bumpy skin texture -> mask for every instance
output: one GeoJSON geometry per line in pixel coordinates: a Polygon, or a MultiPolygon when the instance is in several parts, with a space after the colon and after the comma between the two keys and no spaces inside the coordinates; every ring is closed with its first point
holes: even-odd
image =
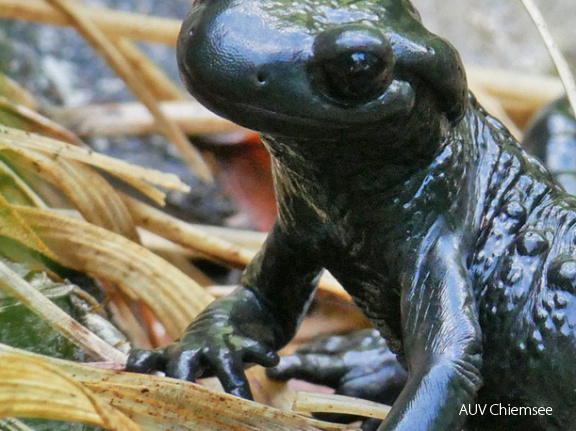
{"type": "MultiPolygon", "coordinates": [[[[129,366],[133,370],[165,369],[168,375],[191,379],[210,371],[219,375],[226,389],[244,397],[251,395],[241,368],[249,361],[270,365],[277,361],[272,352],[291,340],[311,299],[322,268],[327,268],[346,288],[386,340],[408,372],[407,380],[381,430],[459,430],[468,418],[461,413],[461,406],[487,400],[553,408],[554,416],[524,418],[520,425],[534,429],[576,429],[576,366],[576,270],[575,249],[576,201],[557,186],[539,162],[525,154],[501,124],[484,112],[468,94],[462,65],[453,47],[421,26],[418,14],[407,0],[362,0],[351,2],[331,0],[198,0],[183,25],[177,49],[182,76],[192,93],[212,110],[243,125],[260,131],[272,157],[279,216],[262,250],[246,270],[241,287],[203,312],[179,341],[162,351],[132,353],[129,366]]],[[[469,427],[482,427],[493,418],[476,418],[479,423],[465,423],[469,427]]],[[[498,426],[507,425],[503,416],[498,426]]]]}
{"type": "MultiPolygon", "coordinates": [[[[363,330],[344,336],[328,336],[322,337],[292,355],[283,357],[279,365],[268,370],[268,376],[280,380],[297,378],[334,388],[337,393],[358,397],[391,405],[406,382],[407,375],[378,332],[374,330],[363,330]]],[[[529,153],[541,159],[560,185],[573,195],[576,194],[576,119],[570,109],[568,99],[564,96],[542,109],[526,129],[522,145],[529,153]]],[[[512,426],[508,421],[496,420],[485,420],[475,425],[485,429],[508,429],[512,426]]],[[[325,418],[339,422],[349,422],[354,419],[343,415],[330,415],[325,418]]],[[[376,429],[378,425],[374,420],[365,421],[362,428],[366,431],[376,429]]],[[[526,421],[522,419],[516,422],[517,427],[526,427],[526,421]]],[[[480,390],[480,395],[491,393],[488,387],[480,390]]],[[[468,423],[468,428],[474,427],[468,423]]]]}

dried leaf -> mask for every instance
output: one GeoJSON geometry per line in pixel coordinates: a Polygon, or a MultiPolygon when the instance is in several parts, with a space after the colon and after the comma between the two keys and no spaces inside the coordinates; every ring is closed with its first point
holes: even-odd
{"type": "Polygon", "coordinates": [[[156,170],[145,168],[97,153],[89,149],[72,145],[56,140],[22,131],[4,126],[0,126],[0,150],[7,149],[30,149],[45,153],[54,158],[58,157],[80,161],[102,169],[122,179],[127,178],[133,180],[144,181],[170,189],[188,191],[189,187],[180,181],[176,175],[163,173],[156,170]]]}
{"type": "Polygon", "coordinates": [[[42,199],[26,182],[19,174],[15,172],[13,168],[0,159],[0,180],[1,184],[0,188],[0,192],[10,203],[17,204],[40,207],[43,208],[48,207],[42,199]]]}
{"type": "Polygon", "coordinates": [[[36,234],[27,223],[12,207],[0,193],[0,235],[14,239],[27,247],[55,260],[55,256],[52,252],[36,234]]]}
{"type": "MultiPolygon", "coordinates": [[[[0,344],[0,352],[18,353],[22,356],[40,359],[81,382],[94,393],[111,403],[145,430],[155,431],[163,430],[228,431],[258,430],[267,431],[315,431],[319,430],[332,431],[352,429],[347,426],[328,423],[303,417],[289,412],[285,412],[226,394],[216,392],[188,382],[154,376],[119,372],[98,368],[63,360],[42,357],[0,344]]],[[[0,383],[2,380],[2,372],[0,368],[0,383]]]]}
{"type": "Polygon", "coordinates": [[[99,276],[117,284],[119,288],[133,298],[142,300],[152,309],[172,337],[178,337],[192,319],[212,301],[212,297],[199,285],[173,266],[143,247],[119,235],[86,222],[55,214],[49,211],[18,206],[17,211],[32,228],[54,251],[63,265],[99,276]]]}
{"type": "Polygon", "coordinates": [[[103,177],[89,166],[75,160],[70,160],[60,157],[55,158],[35,150],[8,149],[3,152],[10,155],[11,163],[24,168],[39,175],[59,188],[79,211],[87,221],[125,236],[137,242],[138,237],[134,223],[126,207],[116,191],[103,177]]]}
{"type": "Polygon", "coordinates": [[[38,107],[34,97],[30,93],[24,89],[16,82],[0,72],[0,95],[4,97],[12,102],[16,104],[21,105],[29,109],[34,110],[38,107]]]}
{"type": "Polygon", "coordinates": [[[141,429],[124,415],[101,400],[83,385],[73,380],[70,376],[39,358],[10,353],[2,353],[0,357],[0,417],[29,417],[80,422],[96,425],[112,430],[123,431],[135,431],[141,429]]]}

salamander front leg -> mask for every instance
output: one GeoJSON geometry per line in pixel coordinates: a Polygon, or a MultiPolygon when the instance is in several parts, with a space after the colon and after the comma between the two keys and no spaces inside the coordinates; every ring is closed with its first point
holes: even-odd
{"type": "Polygon", "coordinates": [[[269,235],[263,248],[250,264],[243,274],[242,285],[229,295],[213,302],[192,322],[181,338],[168,346],[154,351],[136,350],[131,352],[127,365],[127,370],[137,372],[164,371],[167,376],[192,381],[202,377],[215,376],[219,378],[225,390],[231,394],[245,398],[253,398],[243,368],[252,362],[266,367],[276,365],[280,359],[275,352],[291,340],[310,302],[322,269],[313,257],[308,257],[304,249],[292,244],[289,237],[276,225],[269,235]]]}
{"type": "Polygon", "coordinates": [[[422,244],[415,259],[416,264],[405,272],[402,289],[402,310],[403,346],[409,373],[408,381],[393,407],[388,417],[378,430],[413,431],[422,430],[433,431],[461,429],[467,416],[459,414],[463,404],[473,403],[482,381],[480,373],[481,359],[481,333],[475,308],[473,292],[463,262],[463,257],[459,247],[459,235],[449,229],[445,220],[441,218],[431,229],[422,244]]]}

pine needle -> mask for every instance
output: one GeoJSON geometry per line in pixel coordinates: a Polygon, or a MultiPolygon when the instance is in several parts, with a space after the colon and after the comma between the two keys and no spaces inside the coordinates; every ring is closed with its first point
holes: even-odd
{"type": "Polygon", "coordinates": [[[96,51],[100,53],[142,103],[150,110],[164,134],[177,147],[184,159],[201,178],[207,181],[212,181],[213,177],[208,166],[198,151],[190,143],[180,128],[163,113],[158,101],[145,84],[135,75],[129,62],[102,31],[97,27],[82,9],[75,7],[66,0],[45,0],[67,15],[78,31],[92,46],[96,51]]]}
{"type": "Polygon", "coordinates": [[[160,100],[164,101],[171,100],[185,101],[189,99],[186,93],[180,87],[176,86],[168,76],[152,61],[141,51],[135,43],[128,39],[124,38],[117,38],[114,42],[116,47],[131,64],[133,69],[140,77],[156,96],[160,100]]]}
{"type": "MultiPolygon", "coordinates": [[[[181,23],[180,20],[156,17],[147,15],[104,8],[80,5],[76,8],[89,16],[102,31],[111,36],[164,44],[170,46],[175,46],[181,23]]],[[[65,15],[48,4],[43,0],[0,0],[0,16],[9,19],[19,19],[61,26],[70,26],[71,22],[65,15]]]]}
{"type": "Polygon", "coordinates": [[[535,24],[543,40],[554,63],[560,78],[566,91],[567,96],[572,108],[573,113],[576,115],[576,82],[568,64],[566,60],[558,48],[553,38],[539,9],[532,0],[520,0],[528,12],[532,20],[535,24]]]}
{"type": "Polygon", "coordinates": [[[348,414],[358,416],[385,419],[392,407],[363,399],[333,394],[327,394],[299,392],[294,403],[293,411],[300,413],[329,413],[348,414]]]}

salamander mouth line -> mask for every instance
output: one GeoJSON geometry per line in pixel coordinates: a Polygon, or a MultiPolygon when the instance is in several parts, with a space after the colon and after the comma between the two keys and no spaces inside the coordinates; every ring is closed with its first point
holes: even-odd
{"type": "MultiPolygon", "coordinates": [[[[356,121],[349,121],[325,117],[309,117],[302,115],[295,115],[283,113],[266,108],[238,101],[231,101],[227,97],[214,93],[208,93],[200,94],[200,98],[209,105],[214,104],[218,111],[221,106],[226,107],[225,111],[234,111],[239,110],[245,114],[248,113],[255,116],[262,115],[263,117],[272,118],[276,121],[281,121],[289,123],[293,125],[316,127],[328,126],[333,130],[344,130],[359,126],[368,127],[377,125],[387,117],[400,113],[411,111],[414,103],[414,97],[405,97],[402,104],[397,103],[400,98],[400,93],[406,85],[412,88],[408,81],[393,80],[389,87],[377,99],[361,105],[363,113],[359,115],[356,121]],[[365,113],[375,109],[381,108],[386,105],[391,106],[395,105],[395,109],[388,112],[382,112],[386,115],[373,121],[367,122],[365,113]]],[[[350,106],[350,113],[353,114],[354,106],[350,106]]],[[[343,112],[348,108],[340,108],[343,112]]],[[[334,106],[338,106],[334,101],[334,106]]]]}

